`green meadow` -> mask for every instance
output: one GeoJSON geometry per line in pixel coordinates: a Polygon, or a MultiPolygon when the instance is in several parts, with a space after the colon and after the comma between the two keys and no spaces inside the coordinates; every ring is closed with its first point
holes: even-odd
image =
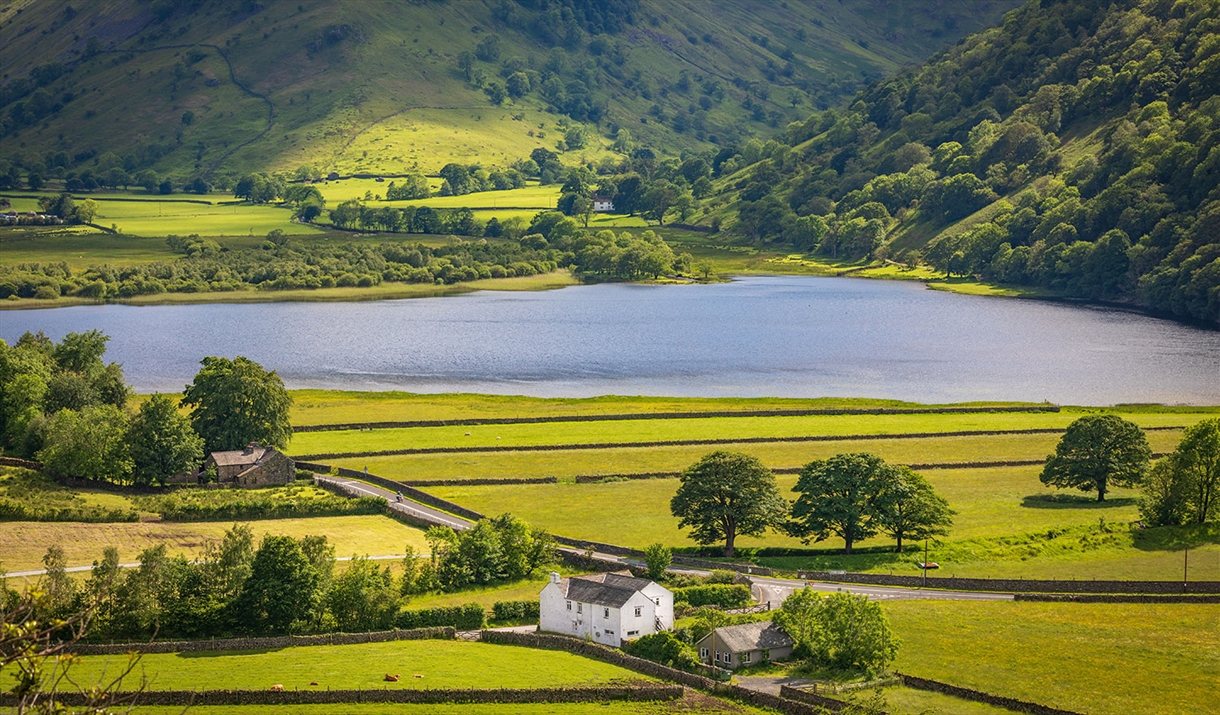
{"type": "MultiPolygon", "coordinates": [[[[442,688],[516,688],[582,686],[653,679],[613,665],[563,652],[461,641],[419,640],[333,646],[306,646],[277,649],[144,655],[139,665],[152,690],[239,689],[265,690],[278,683],[289,689],[307,689],[314,680],[320,689],[390,688],[405,689],[442,688]],[[386,673],[403,676],[398,683],[386,683],[383,679],[386,673]]],[[[92,683],[126,662],[126,656],[86,656],[73,666],[73,678],[92,683]]]]}
{"type": "MultiPolygon", "coordinates": [[[[679,472],[713,449],[726,449],[754,455],[772,469],[796,469],[812,460],[847,452],[870,452],[898,464],[950,464],[968,462],[996,462],[1041,460],[1054,450],[1059,434],[1010,434],[997,435],[817,441],[813,442],[735,443],[696,446],[612,447],[601,449],[526,451],[487,451],[385,456],[360,456],[324,460],[330,464],[356,469],[367,467],[373,474],[396,480],[410,481],[448,479],[555,477],[562,481],[585,475],[625,475],[655,472],[679,472]]],[[[1147,432],[1150,445],[1155,452],[1171,451],[1182,435],[1178,430],[1147,432]]]]}
{"type": "Polygon", "coordinates": [[[139,236],[165,236],[171,234],[198,234],[204,236],[265,236],[268,232],[278,229],[290,234],[308,234],[321,232],[317,227],[293,222],[291,210],[275,206],[243,204],[221,205],[208,205],[182,202],[144,201],[103,201],[98,201],[99,208],[94,223],[114,228],[121,233],[139,236]]]}
{"type": "MultiPolygon", "coordinates": [[[[683,699],[672,702],[628,702],[517,704],[439,704],[417,705],[394,704],[278,705],[259,705],[258,712],[267,715],[398,715],[585,715],[592,712],[604,715],[677,715],[694,712],[707,713],[714,715],[761,715],[772,712],[716,698],[689,690],[683,699]]],[[[213,706],[191,706],[190,713],[202,715],[236,715],[244,709],[237,707],[213,706]]],[[[157,707],[138,707],[133,711],[139,715],[179,715],[181,708],[157,707]]]]}
{"type": "MultiPolygon", "coordinates": [[[[142,549],[164,543],[170,553],[192,557],[198,555],[209,541],[220,539],[232,523],[227,521],[178,523],[149,521],[129,523],[17,522],[0,522],[0,568],[7,572],[42,569],[42,558],[49,546],[62,546],[68,566],[87,565],[98,559],[106,546],[117,547],[122,562],[133,562],[142,549]]],[[[368,555],[373,556],[402,554],[409,543],[418,553],[426,553],[429,549],[421,531],[384,516],[361,516],[323,517],[248,521],[257,540],[265,534],[285,535],[299,538],[310,535],[324,535],[335,548],[337,556],[368,555]]]]}
{"type": "Polygon", "coordinates": [[[1017,602],[888,601],[882,605],[902,643],[895,666],[899,671],[1054,707],[1100,715],[1124,715],[1135,712],[1151,715],[1178,715],[1214,712],[1217,685],[1220,681],[1220,605],[1088,604],[1058,604],[1017,602]]]}
{"type": "MultiPolygon", "coordinates": [[[[809,436],[891,435],[994,430],[1063,429],[1081,415],[1063,410],[1059,412],[1018,412],[939,414],[824,415],[765,417],[725,417],[658,419],[403,428],[308,432],[295,435],[290,451],[299,454],[362,452],[411,448],[462,447],[503,447],[575,444],[609,444],[700,439],[742,440],[753,438],[792,438],[809,436]]],[[[1127,414],[1117,411],[1144,427],[1188,426],[1203,417],[1176,413],[1149,413],[1127,414]]]]}

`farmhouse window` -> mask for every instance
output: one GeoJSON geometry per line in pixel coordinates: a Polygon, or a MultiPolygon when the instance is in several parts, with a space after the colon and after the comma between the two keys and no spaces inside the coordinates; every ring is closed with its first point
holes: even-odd
{"type": "Polygon", "coordinates": [[[572,611],[572,604],[571,600],[566,602],[566,607],[568,611],[572,611]]]}
{"type": "Polygon", "coordinates": [[[604,631],[606,635],[614,635],[614,631],[609,629],[608,629],[604,631]]]}
{"type": "Polygon", "coordinates": [[[578,602],[577,605],[577,613],[583,613],[583,604],[578,602]]]}
{"type": "Polygon", "coordinates": [[[701,648],[700,651],[700,658],[705,660],[708,656],[708,649],[706,648],[701,648]]]}
{"type": "Polygon", "coordinates": [[[634,612],[635,617],[641,617],[642,613],[642,607],[639,606],[635,607],[634,612]]]}
{"type": "Polygon", "coordinates": [[[747,653],[743,654],[741,659],[743,663],[749,663],[751,660],[751,653],[747,652],[747,653]]]}
{"type": "Polygon", "coordinates": [[[608,619],[610,617],[610,613],[608,608],[604,608],[603,611],[603,617],[608,619]]]}
{"type": "Polygon", "coordinates": [[[639,635],[639,631],[637,630],[627,631],[627,636],[630,637],[639,635]]]}

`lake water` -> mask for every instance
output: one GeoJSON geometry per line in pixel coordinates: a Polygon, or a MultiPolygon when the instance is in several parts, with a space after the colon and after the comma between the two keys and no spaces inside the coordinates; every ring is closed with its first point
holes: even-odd
{"type": "Polygon", "coordinates": [[[0,312],[0,337],[11,343],[25,331],[42,330],[57,340],[68,332],[99,328],[112,337],[106,359],[119,361],[137,391],[177,391],[190,381],[204,355],[245,355],[280,373],[289,387],[463,391],[550,396],[645,394],[685,396],[862,396],[923,401],[1018,400],[1097,405],[1130,402],[1220,404],[1220,332],[1125,312],[1036,301],[965,296],[928,290],[918,283],[839,278],[749,277],[722,284],[649,286],[618,284],[582,286],[547,292],[481,292],[449,297],[370,302],[218,304],[141,307],[114,305],[0,312]]]}

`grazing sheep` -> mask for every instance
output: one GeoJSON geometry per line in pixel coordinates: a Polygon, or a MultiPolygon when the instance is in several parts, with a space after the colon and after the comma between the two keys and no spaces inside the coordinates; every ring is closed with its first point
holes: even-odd
{"type": "Polygon", "coordinates": [[[397,675],[386,674],[384,677],[384,681],[389,682],[399,682],[399,676],[397,675]]]}
{"type": "Polygon", "coordinates": [[[276,684],[271,686],[271,691],[278,692],[283,692],[285,687],[281,684],[276,684]]]}
{"type": "Polygon", "coordinates": [[[412,677],[419,679],[425,677],[421,674],[416,674],[412,677]]]}
{"type": "Polygon", "coordinates": [[[316,681],[311,681],[310,684],[312,686],[318,686],[320,682],[316,681]]]}

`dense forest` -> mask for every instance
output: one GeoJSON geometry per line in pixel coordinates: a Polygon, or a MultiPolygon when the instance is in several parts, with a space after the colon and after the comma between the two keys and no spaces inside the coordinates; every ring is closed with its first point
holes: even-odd
{"type": "Polygon", "coordinates": [[[755,240],[789,242],[798,248],[837,257],[870,257],[931,265],[951,275],[974,275],[989,281],[1034,286],[1072,297],[1136,303],[1160,312],[1207,321],[1220,321],[1220,82],[1220,4],[1207,0],[1033,0],[1006,15],[1002,26],[971,36],[922,66],[865,89],[846,109],[820,112],[787,127],[784,138],[755,152],[749,167],[728,178],[738,232],[755,240]]]}

